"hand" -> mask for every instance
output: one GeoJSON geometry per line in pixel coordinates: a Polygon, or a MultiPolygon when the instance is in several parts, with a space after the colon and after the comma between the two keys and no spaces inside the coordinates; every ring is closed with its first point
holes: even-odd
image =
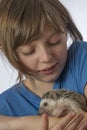
{"type": "Polygon", "coordinates": [[[78,130],[76,129],[81,130],[87,130],[87,122],[82,120],[84,119],[84,116],[80,114],[78,115],[77,115],[74,113],[69,113],[69,114],[59,120],[60,121],[56,123],[53,127],[49,128],[49,120],[47,115],[45,114],[42,115],[42,121],[41,130],[78,130]]]}

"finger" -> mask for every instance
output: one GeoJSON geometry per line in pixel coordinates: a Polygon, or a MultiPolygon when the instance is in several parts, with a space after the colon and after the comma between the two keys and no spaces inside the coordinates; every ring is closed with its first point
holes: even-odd
{"type": "Polygon", "coordinates": [[[79,127],[78,130],[87,130],[87,121],[83,121],[79,127]]]}
{"type": "Polygon", "coordinates": [[[45,113],[43,114],[42,115],[42,121],[41,126],[41,130],[48,130],[49,128],[49,122],[48,117],[45,113]]]}
{"type": "Polygon", "coordinates": [[[69,113],[69,114],[64,117],[63,118],[61,122],[61,119],[59,123],[60,123],[61,126],[62,124],[62,128],[66,128],[65,127],[76,115],[76,113],[72,112],[69,113]]]}
{"type": "Polygon", "coordinates": [[[77,129],[80,124],[82,121],[84,117],[83,115],[79,114],[80,115],[76,115],[74,119],[71,121],[70,122],[65,128],[64,130],[70,130],[77,129]]]}
{"type": "Polygon", "coordinates": [[[76,115],[74,112],[70,112],[70,113],[61,119],[60,120],[57,124],[54,125],[56,126],[53,126],[52,130],[59,130],[63,130],[67,125],[76,115]],[[53,129],[53,128],[54,128],[55,129],[53,129]]]}

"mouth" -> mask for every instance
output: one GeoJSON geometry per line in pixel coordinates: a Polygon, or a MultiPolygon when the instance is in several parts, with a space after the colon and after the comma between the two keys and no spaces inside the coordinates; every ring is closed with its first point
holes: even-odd
{"type": "Polygon", "coordinates": [[[40,109],[38,114],[41,115],[44,113],[47,113],[45,114],[50,115],[50,111],[48,110],[40,109]]]}
{"type": "Polygon", "coordinates": [[[53,65],[50,67],[39,71],[45,74],[49,74],[53,72],[54,72],[55,69],[57,64],[53,65]]]}

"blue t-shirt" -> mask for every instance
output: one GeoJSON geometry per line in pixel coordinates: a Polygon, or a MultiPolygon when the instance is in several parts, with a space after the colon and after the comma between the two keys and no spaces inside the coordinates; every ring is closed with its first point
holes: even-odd
{"type": "MultiPolygon", "coordinates": [[[[64,69],[60,76],[55,82],[53,89],[64,88],[66,89],[75,91],[82,94],[84,93],[84,88],[87,81],[87,43],[85,42],[74,42],[70,47],[68,50],[68,55],[66,64],[64,69]]],[[[22,82],[20,83],[15,85],[1,94],[0,97],[0,115],[18,116],[33,115],[37,115],[38,113],[39,106],[41,98],[30,91],[26,88],[22,82]]]]}

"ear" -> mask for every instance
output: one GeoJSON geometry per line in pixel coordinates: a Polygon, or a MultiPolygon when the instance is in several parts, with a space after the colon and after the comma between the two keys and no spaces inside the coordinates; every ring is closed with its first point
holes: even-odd
{"type": "Polygon", "coordinates": [[[55,92],[51,92],[50,95],[51,99],[56,100],[57,100],[57,96],[55,92]]]}
{"type": "Polygon", "coordinates": [[[58,98],[56,94],[54,94],[54,100],[57,100],[58,98]]]}

